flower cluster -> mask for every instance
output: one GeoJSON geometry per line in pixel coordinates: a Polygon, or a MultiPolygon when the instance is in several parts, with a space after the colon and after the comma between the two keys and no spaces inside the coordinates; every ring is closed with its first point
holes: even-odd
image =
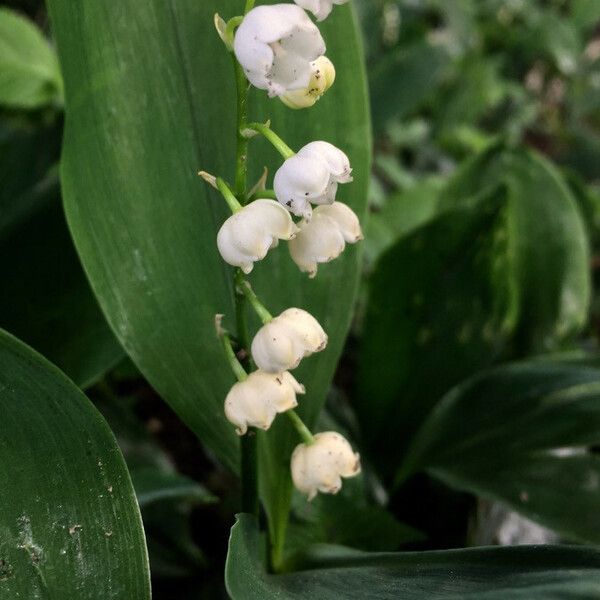
{"type": "MultiPolygon", "coordinates": [[[[238,435],[246,435],[251,427],[268,431],[278,414],[287,413],[304,441],[294,450],[291,460],[292,479],[297,489],[311,499],[319,492],[335,494],[341,487],[342,478],[360,473],[360,457],[339,433],[327,432],[312,435],[294,411],[305,389],[290,372],[298,367],[302,360],[327,348],[328,336],[317,320],[305,310],[293,307],[272,318],[244,277],[282,240],[288,242],[290,256],[300,269],[312,278],[316,276],[318,265],[336,259],[348,244],[354,244],[363,238],[358,216],[347,205],[337,200],[338,186],[352,182],[352,170],[349,158],[342,150],[325,141],[312,141],[295,153],[271,128],[270,124],[248,123],[242,114],[238,119],[238,168],[235,194],[223,180],[201,171],[202,176],[222,193],[232,212],[217,234],[217,247],[224,261],[237,268],[235,281],[236,297],[250,303],[264,323],[249,344],[244,344],[245,332],[238,331],[238,339],[233,340],[217,321],[217,330],[237,380],[225,398],[225,416],[235,427],[238,435]],[[265,189],[266,175],[250,194],[245,189],[245,147],[256,134],[262,134],[281,154],[284,160],[274,175],[272,191],[265,189]]],[[[260,5],[226,23],[216,14],[215,21],[219,34],[229,49],[233,51],[244,75],[251,84],[295,109],[307,108],[315,104],[335,82],[335,67],[325,55],[326,46],[319,30],[305,11],[310,11],[320,22],[330,14],[334,4],[343,4],[348,0],[294,0],[295,4],[260,5]]]]}
{"type": "Polygon", "coordinates": [[[222,257],[230,265],[240,267],[247,274],[252,271],[254,263],[264,258],[269,250],[278,245],[279,239],[288,241],[291,258],[303,272],[307,272],[311,278],[316,275],[318,263],[330,262],[342,254],[346,243],[356,243],[363,238],[358,216],[346,205],[336,201],[338,184],[352,182],[350,160],[341,150],[324,141],[315,141],[306,145],[297,153],[287,159],[277,171],[274,178],[274,193],[279,203],[266,199],[257,199],[234,213],[222,226],[217,237],[218,247],[222,257]],[[292,214],[303,218],[298,224],[293,224],[292,214]],[[311,204],[318,205],[314,210],[311,204]]]}

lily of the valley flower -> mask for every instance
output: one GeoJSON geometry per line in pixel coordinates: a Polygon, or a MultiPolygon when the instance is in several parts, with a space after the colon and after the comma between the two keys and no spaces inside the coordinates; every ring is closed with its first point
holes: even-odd
{"type": "Polygon", "coordinates": [[[293,482],[296,488],[311,500],[316,496],[317,492],[336,494],[342,487],[342,477],[347,478],[355,476],[361,472],[360,454],[354,453],[346,438],[335,432],[324,432],[314,435],[314,444],[301,444],[296,447],[291,457],[291,470],[293,482]]]}
{"type": "Polygon", "coordinates": [[[348,0],[294,0],[298,5],[314,14],[318,21],[324,20],[331,13],[334,4],[339,5],[345,4],[348,0]]]}
{"type": "Polygon", "coordinates": [[[326,56],[321,56],[310,65],[312,70],[310,81],[306,88],[290,91],[280,96],[281,101],[289,107],[295,109],[307,108],[313,106],[328,90],[334,84],[336,73],[335,68],[332,62],[326,56]]]}
{"type": "Polygon", "coordinates": [[[325,263],[335,259],[343,252],[346,243],[355,243],[363,239],[363,236],[358,217],[346,204],[335,202],[330,205],[319,206],[314,210],[312,219],[308,221],[303,220],[300,224],[300,232],[288,243],[291,256],[302,272],[307,272],[310,278],[316,277],[318,263],[325,263]]]}
{"type": "Polygon", "coordinates": [[[289,308],[261,328],[254,338],[251,348],[252,356],[256,364],[261,370],[272,373],[278,373],[296,368],[302,359],[313,353],[323,350],[327,344],[328,338],[321,326],[314,317],[304,310],[296,308],[289,308]]]}
{"type": "Polygon", "coordinates": [[[309,84],[312,72],[311,63],[324,54],[326,49],[324,41],[318,29],[301,7],[290,4],[276,4],[256,7],[247,14],[235,34],[234,49],[237,59],[242,66],[249,81],[258,88],[268,91],[269,96],[279,96],[287,92],[306,88],[309,84]]]}
{"type": "Polygon", "coordinates": [[[287,211],[275,200],[260,199],[252,202],[228,218],[218,232],[217,241],[218,248],[223,259],[230,265],[240,267],[244,273],[249,274],[252,270],[255,262],[264,258],[269,250],[277,245],[280,240],[291,240],[297,234],[298,230],[287,211]]]}
{"type": "Polygon", "coordinates": [[[243,436],[247,431],[248,427],[255,427],[268,430],[277,414],[295,408],[297,404],[296,394],[305,394],[305,388],[297,382],[291,374],[286,372],[273,374],[259,370],[251,373],[246,380],[234,384],[227,396],[224,404],[226,417],[236,428],[236,433],[243,436]]]}
{"type": "Polygon", "coordinates": [[[294,156],[286,160],[276,173],[274,179],[274,191],[279,202],[285,206],[295,215],[310,219],[312,214],[311,204],[330,204],[334,202],[339,183],[347,183],[352,181],[350,162],[346,154],[336,147],[326,141],[315,141],[306,145],[294,156]]]}

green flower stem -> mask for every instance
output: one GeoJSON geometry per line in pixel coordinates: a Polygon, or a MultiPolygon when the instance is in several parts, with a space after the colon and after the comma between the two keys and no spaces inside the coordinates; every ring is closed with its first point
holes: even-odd
{"type": "Polygon", "coordinates": [[[247,177],[247,156],[249,140],[241,132],[246,128],[249,81],[248,82],[241,66],[233,54],[234,67],[237,93],[237,127],[236,134],[237,138],[236,161],[235,186],[235,192],[237,197],[241,202],[245,202],[245,197],[247,177]]]}
{"type": "MultiPolygon", "coordinates": [[[[232,52],[237,95],[236,159],[235,176],[235,195],[238,203],[246,204],[247,184],[247,169],[248,139],[241,133],[246,126],[249,83],[240,64],[232,52]]],[[[241,440],[242,511],[259,517],[258,474],[258,440],[255,428],[249,428],[247,433],[241,440]]],[[[240,269],[236,269],[234,277],[236,321],[236,328],[241,347],[245,353],[243,360],[244,365],[248,370],[252,367],[250,357],[246,313],[246,296],[237,286],[238,281],[244,281],[243,273],[240,269]]],[[[244,14],[254,7],[254,0],[246,0],[244,14]]],[[[231,38],[233,41],[234,29],[244,19],[239,19],[232,28],[231,38]]]]}
{"type": "Polygon", "coordinates": [[[226,332],[222,332],[220,336],[227,359],[234,374],[240,383],[247,379],[248,375],[246,371],[238,359],[232,345],[230,337],[226,332]]]}
{"type": "Polygon", "coordinates": [[[263,323],[266,324],[273,320],[273,317],[257,297],[249,283],[245,279],[240,270],[236,274],[236,289],[242,293],[250,303],[257,314],[263,323]]]}
{"type": "Polygon", "coordinates": [[[274,146],[284,159],[289,159],[297,154],[267,125],[260,123],[248,123],[241,131],[243,136],[243,130],[248,129],[256,132],[262,135],[274,146]]]}
{"type": "Polygon", "coordinates": [[[246,0],[245,10],[244,12],[245,14],[249,12],[254,6],[255,2],[255,0],[246,0]]]}
{"type": "Polygon", "coordinates": [[[298,433],[303,442],[307,445],[311,445],[315,443],[315,438],[298,415],[294,410],[288,410],[286,413],[292,422],[298,433]]]}
{"type": "Polygon", "coordinates": [[[258,438],[255,428],[249,428],[246,434],[241,437],[241,462],[242,484],[242,499],[241,506],[242,512],[251,514],[259,518],[258,473],[258,438]]]}
{"type": "Polygon", "coordinates": [[[229,207],[234,214],[239,211],[243,208],[242,206],[228,186],[223,179],[217,177],[216,182],[217,188],[221,193],[223,197],[226,201],[229,207]]]}
{"type": "MultiPolygon", "coordinates": [[[[259,513],[258,488],[258,459],[257,436],[255,428],[249,428],[246,434],[241,439],[242,508],[243,512],[249,513],[258,517],[259,513]]],[[[239,343],[245,355],[240,360],[245,370],[251,370],[252,364],[248,350],[249,346],[246,312],[246,298],[244,294],[236,289],[235,299],[236,315],[236,327],[239,338],[239,343]]],[[[235,279],[236,283],[243,274],[240,269],[236,269],[235,279]]]]}

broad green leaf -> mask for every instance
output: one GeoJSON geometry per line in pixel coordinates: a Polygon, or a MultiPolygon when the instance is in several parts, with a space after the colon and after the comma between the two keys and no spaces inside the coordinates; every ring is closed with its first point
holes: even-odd
{"type": "Polygon", "coordinates": [[[158,502],[180,498],[195,502],[210,503],[214,502],[218,499],[207,491],[202,485],[179,473],[164,471],[157,468],[149,467],[131,470],[131,476],[140,508],[158,502]]]}
{"type": "Polygon", "coordinates": [[[515,301],[506,256],[506,216],[501,195],[494,194],[474,208],[452,210],[442,214],[398,242],[380,260],[370,280],[370,297],[364,328],[358,386],[355,402],[362,428],[375,460],[386,470],[393,469],[405,446],[437,400],[453,385],[476,370],[489,364],[503,353],[515,323],[515,301]]]}
{"type": "Polygon", "coordinates": [[[565,180],[553,165],[535,152],[523,150],[510,150],[497,144],[466,163],[453,178],[442,195],[447,206],[456,207],[471,202],[471,196],[481,190],[500,185],[507,190],[507,232],[509,257],[519,296],[520,318],[518,338],[521,353],[552,350],[581,330],[586,321],[590,299],[589,249],[585,226],[576,201],[565,180]]]}
{"type": "Polygon", "coordinates": [[[444,130],[448,130],[461,124],[476,124],[485,112],[500,101],[506,92],[506,86],[500,78],[498,60],[492,60],[488,57],[480,58],[469,53],[462,61],[456,70],[456,75],[448,89],[441,92],[436,98],[436,116],[437,126],[444,130]]]}
{"type": "Polygon", "coordinates": [[[0,331],[0,452],[2,459],[0,472],[0,600],[60,598],[97,599],[150,598],[149,574],[143,529],[132,485],[125,463],[109,428],[84,395],[57,369],[29,348],[6,333],[0,331]]]}
{"type": "MultiPolygon", "coordinates": [[[[115,333],[144,375],[195,433],[232,469],[238,465],[238,443],[232,427],[223,416],[223,400],[233,381],[212,327],[215,313],[225,313],[227,326],[233,328],[232,270],[225,267],[216,249],[215,234],[228,213],[223,201],[196,176],[199,168],[231,178],[234,164],[235,100],[231,61],[213,28],[214,12],[228,18],[243,10],[243,1],[182,1],[170,4],[155,0],[143,4],[129,0],[111,6],[93,1],[50,0],[49,6],[64,73],[66,92],[66,126],[62,173],[63,196],[70,228],[92,286],[115,333]]],[[[250,115],[255,120],[271,118],[273,126],[295,149],[314,139],[326,139],[347,151],[353,164],[355,181],[340,191],[340,198],[363,215],[369,172],[370,134],[361,50],[350,6],[339,7],[321,28],[338,75],[334,88],[311,111],[293,111],[260,92],[251,92],[250,115]]],[[[348,326],[358,276],[358,251],[349,247],[342,258],[322,267],[314,282],[299,274],[284,244],[256,267],[250,280],[273,313],[294,305],[311,311],[329,333],[329,349],[307,361],[296,373],[308,390],[300,409],[310,424],[315,421],[332,377],[348,326]]],[[[276,449],[263,448],[263,473],[272,479],[269,515],[277,501],[278,522],[284,521],[289,501],[289,455],[298,438],[282,417],[268,436],[276,449]]],[[[266,163],[273,169],[280,161],[266,142],[252,139],[250,163],[256,177],[266,163]]]]}
{"type": "Polygon", "coordinates": [[[441,81],[450,63],[451,59],[446,49],[423,40],[407,48],[399,48],[385,56],[369,73],[373,120],[375,127],[382,128],[390,118],[404,118],[426,100],[441,81]]]}
{"type": "Polygon", "coordinates": [[[0,326],[34,347],[55,364],[80,386],[85,388],[121,359],[124,353],[108,326],[91,291],[72,243],[61,206],[60,192],[56,175],[49,166],[58,155],[57,132],[53,130],[40,130],[33,133],[13,132],[0,142],[0,277],[3,282],[3,292],[0,296],[0,326]]]}
{"type": "Polygon", "coordinates": [[[228,591],[233,600],[317,599],[362,598],[421,600],[501,600],[517,598],[527,600],[554,598],[588,600],[600,597],[600,553],[594,549],[560,546],[491,547],[429,552],[389,553],[367,553],[334,547],[317,547],[306,570],[279,575],[267,574],[261,562],[260,538],[256,521],[249,515],[241,514],[232,530],[226,568],[226,582],[228,591]]]}
{"type": "Polygon", "coordinates": [[[36,108],[51,103],[60,103],[62,99],[62,82],[58,63],[55,53],[47,41],[33,23],[17,13],[6,8],[0,8],[0,105],[19,108],[36,108]]]}
{"type": "Polygon", "coordinates": [[[600,444],[600,370],[571,364],[533,362],[502,367],[480,375],[454,389],[439,402],[416,437],[405,459],[400,475],[401,479],[418,470],[426,469],[453,486],[501,501],[532,519],[554,529],[569,538],[598,543],[600,539],[600,521],[597,508],[600,491],[600,456],[589,448],[600,444]]]}
{"type": "Polygon", "coordinates": [[[514,258],[514,266],[520,292],[521,317],[519,336],[522,348],[538,350],[550,350],[579,331],[586,324],[591,291],[588,241],[582,216],[565,180],[551,163],[533,152],[514,152],[511,157],[505,178],[508,191],[511,248],[514,258]]]}
{"type": "Polygon", "coordinates": [[[440,180],[436,177],[431,177],[423,181],[406,191],[390,196],[387,200],[382,210],[370,216],[365,243],[365,255],[369,263],[373,263],[398,240],[424,224],[435,216],[439,201],[439,194],[443,186],[440,180]]]}

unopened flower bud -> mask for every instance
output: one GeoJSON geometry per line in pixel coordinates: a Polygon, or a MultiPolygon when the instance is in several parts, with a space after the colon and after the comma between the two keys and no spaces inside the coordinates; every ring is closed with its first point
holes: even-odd
{"type": "Polygon", "coordinates": [[[301,109],[313,106],[328,90],[334,83],[336,74],[334,65],[327,57],[321,56],[311,64],[312,71],[310,81],[306,88],[290,91],[280,96],[280,98],[284,104],[293,109],[301,109]]]}
{"type": "Polygon", "coordinates": [[[227,396],[224,405],[226,418],[236,427],[236,433],[243,436],[247,431],[248,427],[255,427],[268,430],[277,414],[295,408],[297,404],[296,394],[305,394],[305,388],[297,382],[291,374],[286,372],[273,374],[258,370],[250,374],[246,380],[234,384],[227,396]]]}
{"type": "Polygon", "coordinates": [[[345,4],[348,0],[294,0],[298,5],[314,14],[318,21],[324,20],[331,13],[334,4],[339,5],[345,4]]]}
{"type": "Polygon", "coordinates": [[[295,215],[310,219],[312,215],[311,203],[319,205],[334,203],[339,183],[347,183],[352,181],[350,162],[346,154],[336,147],[326,141],[315,141],[306,145],[294,156],[286,160],[274,175],[274,191],[279,202],[295,215]]]}
{"type": "Polygon", "coordinates": [[[316,277],[318,263],[325,263],[335,259],[343,252],[346,243],[355,243],[361,240],[363,236],[358,217],[346,204],[335,202],[330,205],[319,206],[314,210],[312,219],[308,221],[303,220],[300,224],[300,232],[288,243],[291,256],[302,272],[307,272],[310,278],[316,277]]]}
{"type": "Polygon", "coordinates": [[[272,373],[278,373],[296,368],[302,359],[325,348],[328,340],[327,336],[315,318],[306,311],[296,308],[290,308],[285,311],[261,328],[254,338],[251,348],[252,356],[256,364],[261,370],[272,373]]]}
{"type": "Polygon", "coordinates": [[[315,435],[313,444],[301,444],[296,447],[291,457],[291,471],[293,482],[296,488],[311,500],[316,496],[317,492],[336,494],[342,487],[342,477],[347,478],[355,476],[361,472],[360,454],[354,453],[346,438],[335,432],[324,432],[315,435]]]}
{"type": "Polygon", "coordinates": [[[269,250],[277,245],[280,239],[291,241],[298,231],[289,214],[279,203],[273,200],[261,199],[252,202],[228,218],[218,232],[217,243],[220,254],[228,264],[239,267],[247,274],[253,270],[253,263],[264,258],[269,250]]]}
{"type": "Polygon", "coordinates": [[[234,45],[235,54],[249,81],[257,88],[267,90],[270,97],[279,96],[289,91],[307,88],[311,77],[311,63],[324,54],[326,49],[324,41],[318,29],[301,7],[290,4],[277,4],[256,7],[247,14],[235,34],[234,45]]]}

